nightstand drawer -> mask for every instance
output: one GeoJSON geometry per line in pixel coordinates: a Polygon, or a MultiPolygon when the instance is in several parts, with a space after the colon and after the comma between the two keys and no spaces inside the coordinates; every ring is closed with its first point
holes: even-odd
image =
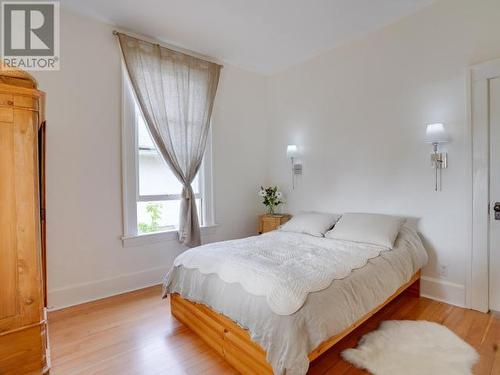
{"type": "Polygon", "coordinates": [[[259,233],[265,233],[279,228],[279,226],[290,220],[291,216],[291,215],[286,214],[282,214],[280,215],[263,215],[259,216],[259,233]]]}

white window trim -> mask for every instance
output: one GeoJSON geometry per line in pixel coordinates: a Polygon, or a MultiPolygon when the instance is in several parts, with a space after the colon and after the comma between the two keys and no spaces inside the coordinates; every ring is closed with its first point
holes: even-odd
{"type": "MultiPolygon", "coordinates": [[[[135,100],[129,86],[128,78],[124,67],[122,67],[122,186],[123,210],[123,231],[122,242],[124,247],[139,246],[161,242],[178,240],[178,233],[176,229],[152,233],[139,234],[137,230],[137,201],[164,200],[179,199],[181,194],[150,196],[139,196],[139,191],[137,175],[138,171],[137,144],[135,109],[135,100]]],[[[214,219],[213,189],[212,174],[213,169],[212,158],[212,131],[210,127],[204,158],[200,170],[200,191],[195,197],[203,197],[201,210],[203,225],[201,229],[202,235],[214,234],[216,226],[214,219]]]]}
{"type": "MultiPolygon", "coordinates": [[[[126,236],[121,236],[123,247],[134,247],[147,245],[157,243],[173,241],[178,241],[178,230],[168,230],[166,231],[126,236]]],[[[211,225],[206,225],[201,227],[201,233],[203,236],[215,234],[218,224],[213,224],[211,225]]]]}

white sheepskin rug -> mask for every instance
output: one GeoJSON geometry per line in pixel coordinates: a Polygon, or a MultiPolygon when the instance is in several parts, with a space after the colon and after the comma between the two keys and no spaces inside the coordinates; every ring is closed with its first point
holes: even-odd
{"type": "Polygon", "coordinates": [[[379,329],[364,335],[355,349],[348,349],[342,352],[342,357],[357,367],[368,370],[375,375],[430,375],[438,374],[455,375],[467,375],[472,374],[472,368],[479,358],[476,350],[447,328],[439,324],[426,321],[385,321],[380,325],[379,329]]]}

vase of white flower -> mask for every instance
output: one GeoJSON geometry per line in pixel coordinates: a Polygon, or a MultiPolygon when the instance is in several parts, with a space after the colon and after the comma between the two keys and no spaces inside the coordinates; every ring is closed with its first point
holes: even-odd
{"type": "Polygon", "coordinates": [[[259,196],[263,198],[263,203],[266,207],[269,215],[275,215],[275,210],[280,204],[284,203],[282,199],[283,195],[281,191],[278,191],[278,186],[273,186],[265,188],[261,186],[261,188],[259,192],[259,196]]]}

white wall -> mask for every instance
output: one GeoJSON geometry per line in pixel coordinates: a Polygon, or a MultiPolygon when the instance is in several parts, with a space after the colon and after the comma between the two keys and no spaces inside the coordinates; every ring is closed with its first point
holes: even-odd
{"type": "Polygon", "coordinates": [[[213,117],[213,159],[215,194],[216,205],[215,210],[216,222],[222,224],[216,236],[217,240],[244,237],[257,232],[257,215],[263,213],[264,209],[257,195],[260,185],[268,183],[267,174],[268,170],[267,145],[269,141],[267,126],[268,117],[265,78],[251,73],[246,73],[226,65],[223,70],[217,97],[217,108],[213,117]]]}
{"type": "MultiPolygon", "coordinates": [[[[57,308],[157,283],[167,271],[175,257],[183,248],[174,241],[139,247],[122,247],[121,146],[121,70],[119,50],[111,26],[62,10],[61,15],[61,70],[57,72],[34,72],[40,88],[47,92],[47,183],[48,295],[50,307],[57,308]]],[[[256,232],[255,216],[259,209],[255,198],[258,184],[265,182],[265,145],[261,137],[265,126],[263,91],[265,87],[265,78],[226,65],[222,73],[214,116],[215,211],[216,219],[220,226],[209,240],[245,236],[256,232]]]]}
{"type": "Polygon", "coordinates": [[[443,0],[397,23],[270,78],[269,85],[273,145],[269,150],[270,174],[277,185],[290,186],[289,162],[284,156],[287,142],[297,144],[302,147],[304,171],[294,192],[288,191],[288,208],[292,213],[305,208],[335,212],[364,211],[398,214],[419,218],[419,227],[430,254],[430,263],[424,270],[423,293],[460,305],[464,305],[467,258],[471,243],[471,161],[470,132],[467,114],[466,70],[469,65],[500,57],[500,2],[496,0],[443,0]],[[449,156],[449,168],[443,171],[443,192],[433,192],[434,176],[429,159],[431,146],[423,143],[425,123],[443,122],[451,134],[452,142],[445,146],[449,156]],[[440,274],[440,264],[447,267],[446,274],[440,274]]]}
{"type": "MultiPolygon", "coordinates": [[[[469,65],[500,57],[500,3],[496,0],[441,0],[428,8],[395,24],[268,79],[230,66],[223,68],[213,120],[214,186],[216,222],[221,225],[206,241],[241,237],[256,233],[256,215],[262,211],[255,192],[260,184],[275,183],[286,189],[289,211],[312,209],[337,212],[366,211],[400,214],[420,218],[419,226],[431,256],[430,264],[425,268],[424,293],[457,304],[463,304],[468,250],[471,242],[470,221],[470,132],[467,120],[466,69],[469,65]],[[453,139],[446,147],[449,154],[449,168],[443,172],[443,192],[433,192],[433,171],[429,166],[430,146],[423,143],[425,123],[444,121],[453,139]],[[304,172],[295,191],[290,191],[289,161],[284,156],[286,143],[297,143],[303,151],[304,172]],[[446,275],[440,275],[439,265],[448,266],[446,275]]],[[[61,19],[61,71],[35,73],[41,88],[48,93],[47,207],[48,237],[49,306],[60,307],[156,283],[168,269],[173,259],[183,249],[176,242],[123,248],[120,239],[122,234],[120,126],[121,72],[119,51],[110,26],[62,10],[61,19]]]]}

